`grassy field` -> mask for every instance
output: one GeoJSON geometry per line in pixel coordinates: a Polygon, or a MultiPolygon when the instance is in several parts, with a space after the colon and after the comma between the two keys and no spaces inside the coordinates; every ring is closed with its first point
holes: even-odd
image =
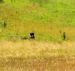
{"type": "Polygon", "coordinates": [[[26,40],[28,41],[19,41],[15,42],[11,41],[1,41],[0,44],[0,71],[74,71],[75,69],[75,42],[69,42],[71,41],[61,43],[47,42],[36,41],[32,41],[26,40]]]}
{"type": "Polygon", "coordinates": [[[40,57],[44,56],[42,57],[47,56],[68,56],[66,57],[70,56],[74,56],[75,54],[74,53],[75,49],[74,51],[75,47],[75,43],[68,41],[70,42],[61,42],[63,43],[58,42],[60,43],[56,42],[57,43],[52,42],[48,42],[34,41],[30,40],[32,41],[26,40],[28,41],[14,41],[16,42],[12,41],[1,41],[0,44],[0,57],[27,57],[25,58],[33,56],[31,57],[38,57],[36,58],[40,57]]]}
{"type": "Polygon", "coordinates": [[[1,59],[0,62],[1,63],[0,65],[1,67],[0,66],[0,71],[74,71],[75,69],[75,65],[74,61],[75,63],[75,58],[70,58],[56,57],[51,57],[43,59],[35,59],[34,57],[30,59],[20,58],[8,58],[6,59],[0,58],[1,59]]]}
{"type": "Polygon", "coordinates": [[[74,0],[62,0],[64,1],[60,0],[46,0],[48,1],[44,0],[5,0],[3,4],[2,2],[0,5],[0,38],[3,39],[11,39],[11,36],[16,36],[18,37],[22,35],[22,36],[26,35],[24,36],[29,36],[30,31],[31,32],[34,32],[36,35],[36,39],[39,40],[58,41],[62,41],[62,33],[65,32],[66,32],[67,40],[75,40],[75,9],[74,0]],[[5,28],[2,26],[4,22],[7,24],[6,28],[5,28]]]}
{"type": "Polygon", "coordinates": [[[0,1],[0,71],[75,71],[75,1],[73,0],[3,0],[3,2],[0,1]],[[28,35],[32,32],[36,33],[35,34],[35,40],[32,40],[28,39],[26,40],[20,39],[25,36],[25,37],[30,38],[30,35],[28,35]],[[63,40],[63,32],[65,32],[66,38],[66,40],[63,40]]]}

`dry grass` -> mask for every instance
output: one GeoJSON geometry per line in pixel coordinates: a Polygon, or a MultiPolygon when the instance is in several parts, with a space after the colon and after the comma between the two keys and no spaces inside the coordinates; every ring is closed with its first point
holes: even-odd
{"type": "Polygon", "coordinates": [[[75,67],[75,42],[68,41],[60,42],[61,43],[53,42],[47,42],[41,41],[31,40],[28,40],[24,41],[0,41],[0,71],[74,71],[75,69],[74,65],[75,67]]]}
{"type": "Polygon", "coordinates": [[[0,44],[0,57],[22,57],[35,56],[36,57],[45,55],[43,56],[54,56],[65,55],[70,56],[75,55],[74,53],[75,47],[75,42],[66,41],[57,43],[58,42],[46,42],[42,41],[41,43],[41,41],[31,40],[28,40],[24,41],[14,41],[16,42],[12,41],[1,41],[0,44]]]}

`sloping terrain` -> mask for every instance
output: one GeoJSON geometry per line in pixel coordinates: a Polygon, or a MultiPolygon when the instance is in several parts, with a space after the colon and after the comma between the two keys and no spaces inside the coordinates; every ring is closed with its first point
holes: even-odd
{"type": "Polygon", "coordinates": [[[1,0],[0,1],[0,71],[75,71],[75,41],[74,43],[75,37],[75,1],[73,0],[4,0],[2,3],[1,0]],[[35,40],[28,39],[30,38],[30,32],[34,32],[35,34],[35,40]],[[22,39],[22,37],[25,38],[29,38],[26,40],[22,39]],[[63,41],[63,38],[67,39],[65,40],[67,41],[63,41]],[[63,34],[65,31],[65,35],[63,34]]]}
{"type": "Polygon", "coordinates": [[[6,0],[2,3],[0,3],[0,25],[1,23],[0,28],[0,34],[1,32],[0,36],[1,36],[0,38],[3,39],[11,39],[11,36],[13,36],[17,35],[17,37],[23,35],[21,36],[27,35],[25,36],[29,36],[30,31],[31,32],[34,32],[36,35],[36,39],[41,40],[49,40],[47,41],[51,40],[55,41],[56,40],[61,41],[63,37],[62,36],[63,32],[66,32],[67,39],[70,40],[74,40],[75,38],[75,27],[74,29],[75,25],[75,7],[74,2],[75,4],[74,0],[62,0],[64,1],[60,0],[6,0]],[[2,27],[2,26],[4,22],[7,24],[6,28],[2,27]]]}

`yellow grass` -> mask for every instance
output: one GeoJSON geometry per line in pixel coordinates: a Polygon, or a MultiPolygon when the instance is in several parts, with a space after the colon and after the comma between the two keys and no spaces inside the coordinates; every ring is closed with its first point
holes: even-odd
{"type": "Polygon", "coordinates": [[[39,41],[31,40],[27,40],[25,41],[1,41],[0,44],[0,57],[33,57],[31,56],[38,57],[44,57],[48,56],[46,57],[55,56],[63,56],[61,55],[66,56],[74,56],[75,54],[74,49],[75,51],[75,42],[67,41],[57,43],[59,42],[47,42],[41,41],[43,42],[39,41]]]}
{"type": "Polygon", "coordinates": [[[8,41],[2,40],[4,41],[0,41],[0,71],[74,71],[75,69],[74,65],[75,67],[75,42],[68,41],[60,42],[51,42],[39,41],[33,40],[17,41],[8,41]]]}

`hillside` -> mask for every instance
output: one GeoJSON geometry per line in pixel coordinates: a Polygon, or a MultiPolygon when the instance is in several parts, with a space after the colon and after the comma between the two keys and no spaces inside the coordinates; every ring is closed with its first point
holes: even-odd
{"type": "Polygon", "coordinates": [[[75,71],[75,0],[0,0],[0,71],[75,71]],[[34,36],[32,35],[35,34],[35,40],[32,40],[32,39],[30,35],[34,36]]]}
{"type": "Polygon", "coordinates": [[[46,40],[50,41],[48,40],[56,41],[60,41],[64,38],[62,36],[63,32],[66,32],[66,36],[67,38],[65,39],[70,40],[75,40],[75,4],[74,6],[75,2],[74,0],[62,0],[64,1],[60,0],[4,0],[4,1],[0,3],[0,38],[3,39],[12,39],[12,35],[13,37],[17,36],[18,37],[14,39],[16,39],[20,37],[18,36],[24,36],[24,35],[28,37],[30,32],[34,32],[36,35],[36,39],[39,40],[46,40]],[[4,29],[3,25],[4,21],[7,25],[4,29]]]}

